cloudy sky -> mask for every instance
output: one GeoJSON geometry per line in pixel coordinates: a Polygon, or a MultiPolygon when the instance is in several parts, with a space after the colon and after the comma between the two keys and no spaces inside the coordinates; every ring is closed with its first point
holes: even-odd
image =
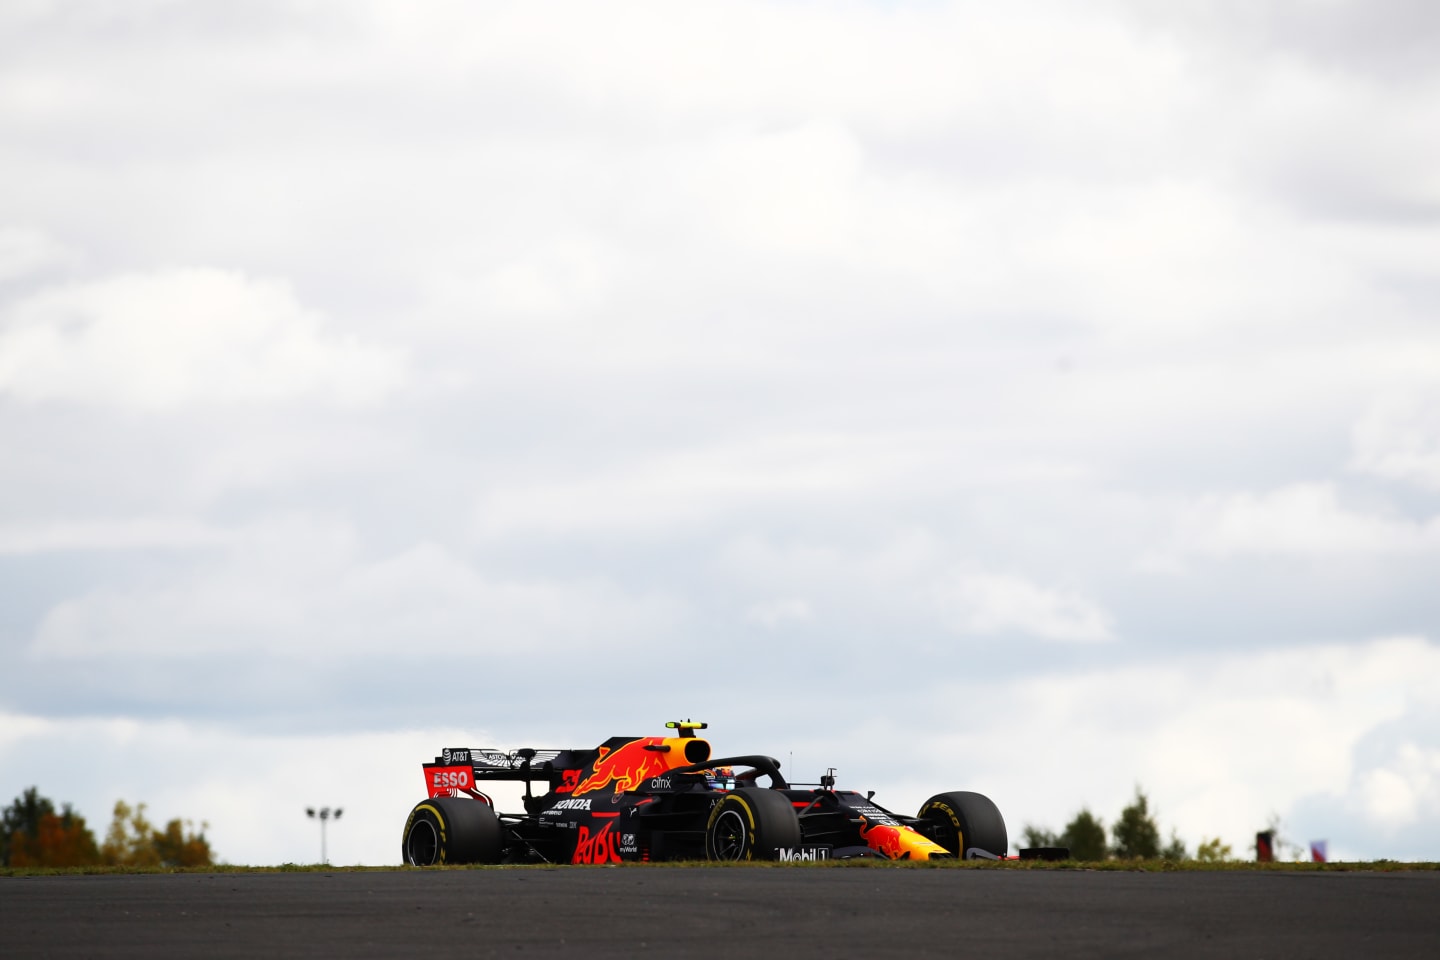
{"type": "Polygon", "coordinates": [[[33,784],[104,826],[114,800],[147,801],[154,816],[205,819],[218,856],[236,864],[316,860],[320,851],[305,805],[344,806],[329,843],[336,862],[396,863],[403,816],[424,793],[418,764],[446,746],[584,746],[686,717],[708,720],[717,752],[771,752],[802,780],[836,766],[843,781],[904,812],[945,788],[991,794],[1011,825],[1061,826],[1083,805],[1111,822],[1139,784],[1188,845],[1218,835],[1241,853],[1273,817],[1291,842],[1327,839],[1336,858],[1440,858],[1440,65],[1440,7],[1425,0],[1142,2],[551,3],[9,0],[0,16],[0,802],[33,784]]]}

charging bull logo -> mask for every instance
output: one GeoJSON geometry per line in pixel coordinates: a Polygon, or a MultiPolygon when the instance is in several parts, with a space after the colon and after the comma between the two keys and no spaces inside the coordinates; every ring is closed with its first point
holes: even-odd
{"type": "Polygon", "coordinates": [[[871,823],[862,816],[861,837],[870,848],[892,860],[928,860],[933,855],[950,856],[944,848],[908,827],[896,824],[871,823]]]}
{"type": "Polygon", "coordinates": [[[603,746],[599,748],[600,754],[587,777],[574,788],[573,795],[578,795],[609,788],[613,793],[634,790],[647,780],[669,770],[672,764],[667,752],[644,749],[649,745],[663,744],[663,738],[642,738],[630,742],[612,751],[603,746]]]}
{"type": "Polygon", "coordinates": [[[601,864],[622,862],[619,847],[619,836],[613,829],[614,823],[608,823],[593,835],[587,827],[581,826],[578,831],[576,849],[571,861],[575,864],[601,864]]]}
{"type": "Polygon", "coordinates": [[[870,848],[890,859],[901,859],[906,853],[899,832],[901,828],[895,825],[871,824],[867,821],[860,826],[860,836],[870,848]]]}

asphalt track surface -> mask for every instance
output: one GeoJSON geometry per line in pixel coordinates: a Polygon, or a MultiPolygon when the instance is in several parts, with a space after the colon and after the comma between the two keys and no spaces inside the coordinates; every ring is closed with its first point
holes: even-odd
{"type": "Polygon", "coordinates": [[[0,957],[55,957],[604,957],[1014,957],[1440,957],[1440,872],[1386,873],[1185,872],[1162,873],[979,869],[648,867],[501,870],[35,877],[0,879],[0,957]]]}

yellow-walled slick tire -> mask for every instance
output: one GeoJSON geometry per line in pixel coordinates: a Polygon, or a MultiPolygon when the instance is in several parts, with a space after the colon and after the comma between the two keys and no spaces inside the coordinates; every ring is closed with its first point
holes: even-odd
{"type": "Polygon", "coordinates": [[[1006,827],[1000,811],[990,799],[979,793],[957,791],[939,794],[927,800],[920,810],[918,816],[935,824],[934,839],[958,858],[965,858],[971,851],[978,850],[995,857],[1005,857],[1008,852],[1008,837],[1006,827]]]}
{"type": "Polygon", "coordinates": [[[797,848],[801,842],[801,831],[798,818],[789,798],[781,792],[758,787],[737,790],[726,795],[711,811],[706,830],[706,850],[708,859],[726,861],[776,860],[780,848],[797,848]]]}
{"type": "Polygon", "coordinates": [[[482,801],[449,797],[436,797],[421,802],[412,809],[402,837],[402,862],[408,865],[419,866],[499,862],[503,851],[501,830],[498,818],[492,808],[482,801]]]}

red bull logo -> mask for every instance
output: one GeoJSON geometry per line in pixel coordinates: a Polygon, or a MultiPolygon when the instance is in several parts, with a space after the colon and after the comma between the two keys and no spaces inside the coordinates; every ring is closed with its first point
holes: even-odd
{"type": "Polygon", "coordinates": [[[912,829],[898,824],[871,823],[862,816],[861,837],[871,849],[893,860],[911,859],[916,860],[927,860],[934,854],[950,856],[945,849],[912,829]]]}
{"type": "MultiPolygon", "coordinates": [[[[599,747],[599,755],[587,776],[574,787],[573,792],[576,796],[599,790],[622,792],[634,790],[644,785],[647,780],[692,762],[686,755],[686,741],[679,741],[681,749],[674,749],[678,740],[657,737],[632,740],[613,750],[604,746],[599,747]]],[[[705,742],[689,738],[688,744],[695,745],[705,742]]],[[[699,755],[692,746],[689,751],[694,755],[699,755]]]]}
{"type": "Polygon", "coordinates": [[[575,864],[602,864],[622,862],[619,847],[619,836],[613,829],[615,823],[611,822],[592,834],[587,826],[581,826],[578,831],[576,849],[571,861],[575,864]]]}
{"type": "Polygon", "coordinates": [[[860,836],[870,848],[890,859],[901,859],[905,852],[904,846],[899,835],[900,827],[895,825],[871,824],[867,821],[860,826],[860,836]]]}

